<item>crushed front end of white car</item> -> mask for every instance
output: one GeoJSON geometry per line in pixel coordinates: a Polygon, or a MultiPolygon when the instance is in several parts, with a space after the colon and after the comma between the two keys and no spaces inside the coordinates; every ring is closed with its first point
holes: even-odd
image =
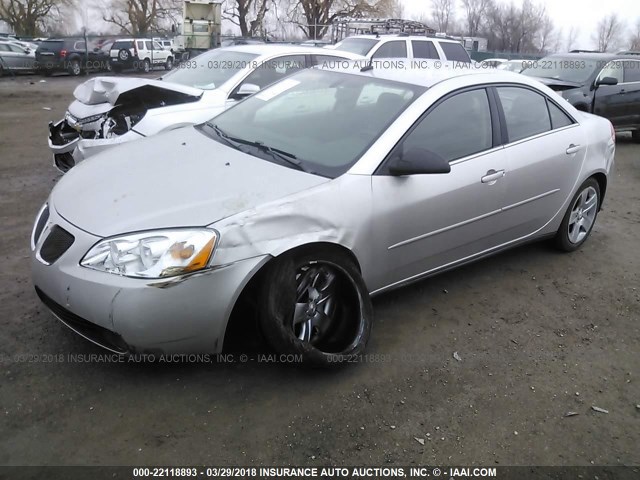
{"type": "Polygon", "coordinates": [[[131,78],[96,77],[78,86],[74,92],[75,101],[71,104],[63,119],[49,125],[49,146],[53,154],[54,165],[62,172],[66,172],[80,161],[106,148],[146,136],[141,124],[150,110],[158,109],[201,101],[203,91],[196,88],[155,80],[131,78]]]}

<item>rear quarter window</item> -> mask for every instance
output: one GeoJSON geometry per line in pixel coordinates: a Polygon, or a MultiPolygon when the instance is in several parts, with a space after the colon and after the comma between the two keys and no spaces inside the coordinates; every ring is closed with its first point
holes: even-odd
{"type": "Polygon", "coordinates": [[[451,43],[445,42],[440,44],[441,48],[442,48],[447,60],[460,62],[471,63],[470,57],[467,52],[461,44],[457,43],[451,43]]]}

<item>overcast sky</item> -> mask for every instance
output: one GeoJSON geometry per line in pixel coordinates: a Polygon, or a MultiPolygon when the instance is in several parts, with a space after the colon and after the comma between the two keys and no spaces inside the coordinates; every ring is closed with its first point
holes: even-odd
{"type": "MultiPolygon", "coordinates": [[[[563,49],[566,45],[564,39],[572,26],[579,28],[579,35],[574,47],[586,49],[595,48],[592,35],[599,20],[614,11],[619,13],[620,17],[626,20],[628,29],[624,36],[625,42],[631,32],[631,27],[635,27],[636,22],[640,17],[640,1],[636,0],[536,0],[540,3],[544,4],[555,24],[557,29],[562,29],[564,37],[561,43],[563,49]]],[[[401,0],[405,7],[405,17],[418,17],[423,14],[429,15],[431,2],[427,0],[401,0]]],[[[461,0],[455,0],[458,5],[457,20],[463,18],[461,0]]],[[[520,4],[522,0],[514,0],[515,5],[520,4]]]]}

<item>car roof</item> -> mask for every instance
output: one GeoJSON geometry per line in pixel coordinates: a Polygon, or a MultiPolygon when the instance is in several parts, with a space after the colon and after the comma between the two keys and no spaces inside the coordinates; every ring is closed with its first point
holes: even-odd
{"type": "Polygon", "coordinates": [[[390,58],[392,59],[376,59],[371,63],[374,68],[361,70],[363,66],[368,65],[370,61],[340,62],[334,64],[317,67],[323,70],[337,71],[355,75],[400,82],[428,88],[445,80],[465,76],[479,76],[492,75],[492,82],[499,81],[525,83],[521,75],[511,72],[478,67],[460,62],[431,60],[421,60],[419,66],[406,59],[390,58]]]}
{"type": "Polygon", "coordinates": [[[363,35],[356,35],[348,37],[342,40],[343,41],[349,39],[368,39],[381,41],[388,40],[402,39],[411,40],[424,40],[441,42],[446,43],[461,43],[455,39],[451,39],[440,37],[435,36],[415,35],[410,35],[399,33],[401,34],[385,34],[377,35],[373,34],[363,35]]]}
{"type": "Polygon", "coordinates": [[[313,46],[309,46],[288,44],[249,44],[245,45],[237,45],[220,48],[231,51],[236,51],[250,53],[263,56],[286,53],[295,54],[317,54],[335,56],[350,57],[355,60],[365,58],[362,56],[348,52],[326,49],[313,46]]]}

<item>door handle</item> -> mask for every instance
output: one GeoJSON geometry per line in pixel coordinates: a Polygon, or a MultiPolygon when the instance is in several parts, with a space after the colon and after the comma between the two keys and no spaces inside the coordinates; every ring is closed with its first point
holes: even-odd
{"type": "Polygon", "coordinates": [[[571,155],[577,153],[582,148],[581,145],[570,144],[566,151],[566,152],[567,155],[571,155]]]}
{"type": "Polygon", "coordinates": [[[481,182],[487,184],[494,184],[494,183],[505,175],[505,171],[501,170],[497,171],[492,169],[488,171],[486,175],[481,178],[481,182]]]}

